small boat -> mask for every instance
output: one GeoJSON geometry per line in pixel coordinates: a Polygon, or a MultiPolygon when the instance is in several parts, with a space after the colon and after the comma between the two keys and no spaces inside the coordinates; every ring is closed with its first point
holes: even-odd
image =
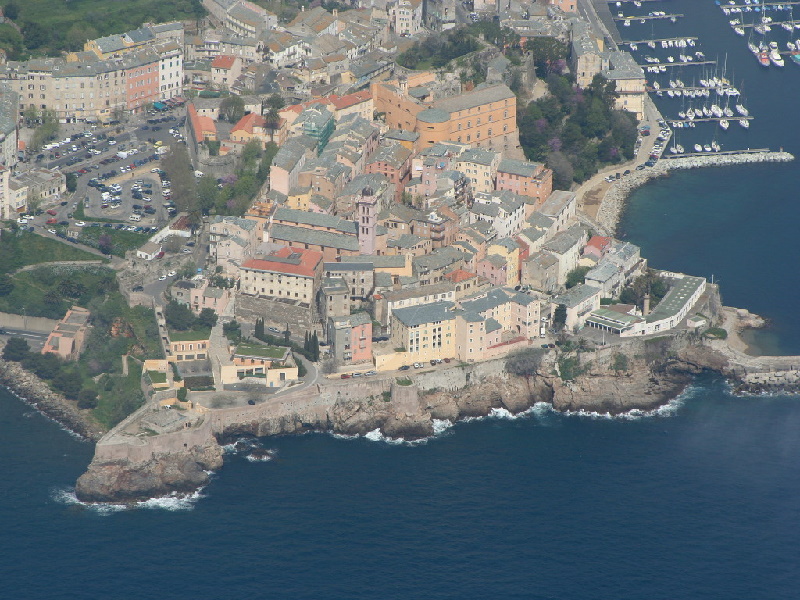
{"type": "Polygon", "coordinates": [[[694,119],[696,115],[693,109],[694,108],[689,108],[686,112],[686,117],[691,120],[693,120],[694,119]]]}
{"type": "Polygon", "coordinates": [[[716,104],[712,104],[710,108],[711,110],[712,115],[719,118],[723,116],[721,108],[716,104]]]}
{"type": "Polygon", "coordinates": [[[686,114],[684,111],[680,111],[679,110],[678,115],[681,119],[685,119],[686,118],[686,114]]]}
{"type": "Polygon", "coordinates": [[[761,66],[768,67],[770,64],[770,59],[769,54],[765,51],[763,50],[759,52],[758,57],[759,62],[761,66]]]}
{"type": "Polygon", "coordinates": [[[694,144],[694,148],[695,152],[701,152],[702,150],[702,146],[699,144],[694,144]]]}
{"type": "Polygon", "coordinates": [[[771,49],[769,53],[769,60],[775,65],[781,67],[785,66],[785,62],[780,54],[777,49],[771,49]]]}
{"type": "Polygon", "coordinates": [[[739,124],[744,128],[749,128],[749,120],[747,119],[739,119],[739,124]]]}
{"type": "Polygon", "coordinates": [[[735,108],[739,114],[743,116],[747,116],[749,115],[749,111],[741,104],[736,104],[735,108]]]}
{"type": "Polygon", "coordinates": [[[730,124],[728,120],[726,119],[721,119],[719,122],[720,127],[724,130],[726,130],[728,129],[730,124]]]}
{"type": "Polygon", "coordinates": [[[791,51],[795,51],[796,49],[795,43],[791,41],[788,41],[786,44],[787,49],[791,52],[791,51]]]}
{"type": "Polygon", "coordinates": [[[744,36],[745,34],[745,30],[741,26],[738,26],[734,27],[734,30],[737,35],[744,36]]]}
{"type": "Polygon", "coordinates": [[[707,144],[703,146],[703,150],[706,152],[711,152],[712,150],[711,146],[708,144],[707,144]]]}
{"type": "Polygon", "coordinates": [[[684,148],[682,145],[678,144],[674,147],[677,151],[677,153],[683,154],[684,152],[684,148]]]}
{"type": "Polygon", "coordinates": [[[707,106],[703,106],[702,109],[703,114],[705,118],[711,117],[713,113],[711,111],[707,106]]]}
{"type": "Polygon", "coordinates": [[[800,51],[796,51],[794,52],[793,52],[789,55],[791,60],[796,64],[800,65],[800,51]]]}
{"type": "Polygon", "coordinates": [[[711,146],[712,150],[716,152],[720,151],[721,147],[716,141],[712,141],[711,146]]]}
{"type": "Polygon", "coordinates": [[[727,117],[733,117],[734,113],[733,114],[733,110],[726,106],[723,110],[723,114],[727,117]]]}
{"type": "Polygon", "coordinates": [[[655,49],[656,47],[656,46],[655,42],[651,41],[649,41],[648,43],[647,41],[647,46],[652,49],[655,49]]]}
{"type": "Polygon", "coordinates": [[[748,47],[751,52],[756,55],[760,52],[758,46],[751,42],[748,42],[748,47]]]}

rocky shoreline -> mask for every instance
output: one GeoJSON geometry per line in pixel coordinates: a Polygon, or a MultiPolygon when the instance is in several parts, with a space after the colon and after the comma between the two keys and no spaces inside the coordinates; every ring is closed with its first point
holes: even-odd
{"type": "Polygon", "coordinates": [[[47,417],[53,420],[74,434],[82,438],[96,442],[107,432],[92,419],[90,411],[79,409],[75,403],[69,400],[59,393],[54,391],[43,381],[33,374],[27,371],[17,363],[0,360],[0,384],[47,417]]]}
{"type": "Polygon", "coordinates": [[[790,152],[747,152],[735,154],[711,154],[678,158],[666,158],[659,161],[652,167],[632,172],[615,183],[607,190],[597,214],[597,222],[603,227],[612,232],[616,230],[628,197],[636,189],[644,185],[653,179],[666,176],[672,171],[715,166],[728,166],[753,163],[776,162],[788,162],[794,160],[794,156],[790,152]]]}

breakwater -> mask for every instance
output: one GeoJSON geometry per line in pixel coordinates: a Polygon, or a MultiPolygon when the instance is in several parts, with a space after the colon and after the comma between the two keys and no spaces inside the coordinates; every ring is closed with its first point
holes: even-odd
{"type": "Polygon", "coordinates": [[[633,172],[614,183],[607,191],[602,201],[597,214],[597,223],[610,232],[615,231],[628,197],[634,190],[644,185],[654,178],[667,176],[670,171],[691,169],[716,166],[728,166],[757,163],[778,162],[788,162],[794,160],[794,154],[782,151],[746,151],[737,153],[721,154],[716,153],[659,160],[653,167],[633,172]]]}

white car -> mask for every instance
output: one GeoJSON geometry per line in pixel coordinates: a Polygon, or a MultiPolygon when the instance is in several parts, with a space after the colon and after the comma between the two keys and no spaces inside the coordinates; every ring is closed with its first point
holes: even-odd
{"type": "Polygon", "coordinates": [[[160,280],[158,281],[162,281],[167,279],[167,275],[163,275],[163,273],[158,279],[160,280]]]}
{"type": "Polygon", "coordinates": [[[86,225],[87,224],[83,221],[76,221],[75,224],[78,227],[85,227],[86,225]]]}
{"type": "Polygon", "coordinates": [[[168,277],[172,277],[176,276],[176,271],[172,270],[167,273],[168,277]]]}
{"type": "Polygon", "coordinates": [[[21,217],[17,219],[17,223],[20,224],[27,224],[27,222],[28,222],[26,218],[21,217]]]}
{"type": "Polygon", "coordinates": [[[191,249],[187,248],[183,248],[182,251],[184,254],[188,254],[192,252],[191,249]]]}
{"type": "Polygon", "coordinates": [[[109,146],[112,146],[117,144],[116,140],[109,140],[108,143],[109,146]]]}
{"type": "Polygon", "coordinates": [[[57,234],[55,229],[47,229],[48,233],[49,233],[53,235],[57,234]]]}

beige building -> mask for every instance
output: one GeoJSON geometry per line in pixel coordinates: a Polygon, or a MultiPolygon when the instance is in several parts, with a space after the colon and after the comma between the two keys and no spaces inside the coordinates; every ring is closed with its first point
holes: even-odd
{"type": "Polygon", "coordinates": [[[49,335],[42,349],[41,354],[53,353],[65,360],[74,360],[78,358],[84,346],[88,332],[88,321],[91,313],[84,308],[73,305],[49,335]]]}
{"type": "Polygon", "coordinates": [[[266,298],[289,300],[308,306],[314,303],[316,291],[321,280],[322,252],[290,247],[283,247],[262,259],[251,259],[242,264],[240,276],[240,290],[244,294],[266,298]]]}

